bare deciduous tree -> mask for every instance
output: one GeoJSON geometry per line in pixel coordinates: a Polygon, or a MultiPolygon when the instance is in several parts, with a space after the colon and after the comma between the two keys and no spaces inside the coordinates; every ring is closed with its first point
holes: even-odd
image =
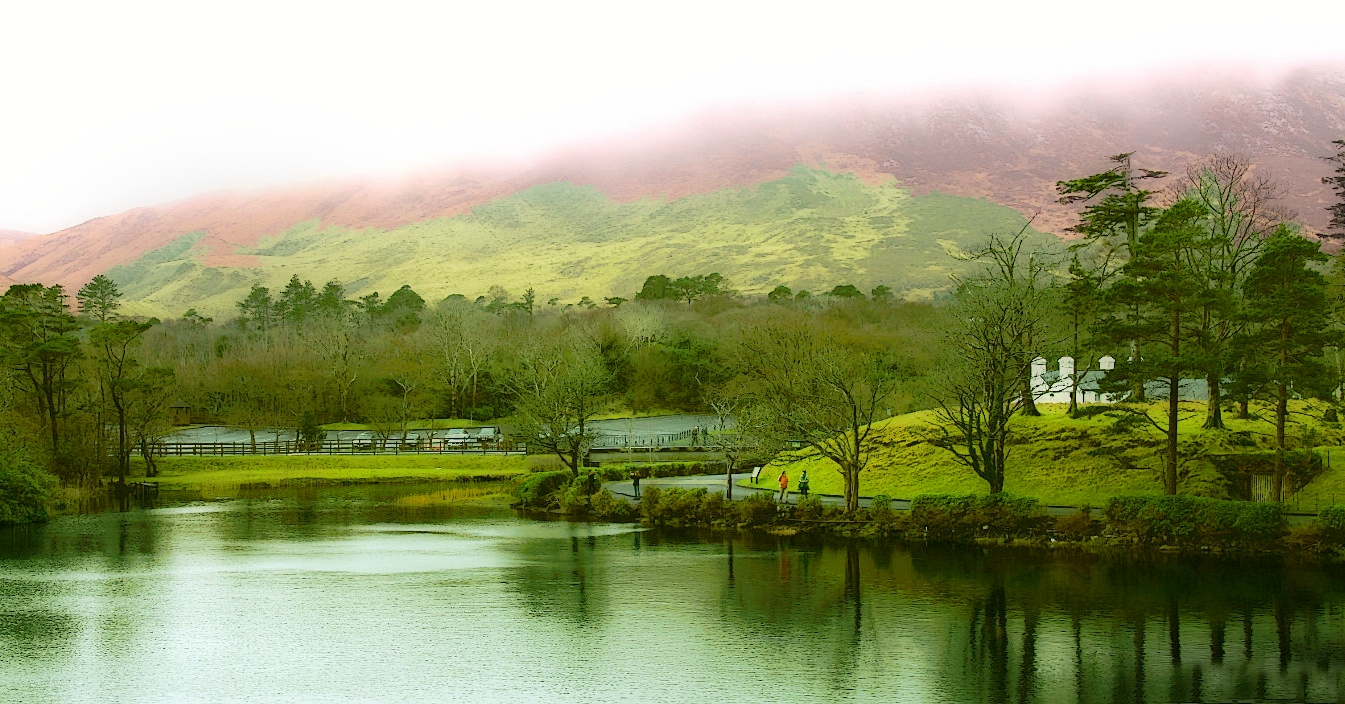
{"type": "Polygon", "coordinates": [[[889,397],[908,373],[893,352],[849,339],[838,330],[826,328],[806,313],[781,311],[766,323],[744,330],[739,343],[738,364],[753,384],[752,402],[749,409],[766,440],[776,445],[799,445],[835,462],[843,479],[846,512],[851,515],[858,509],[860,476],[868,465],[871,450],[867,445],[873,422],[884,416],[889,397]]]}
{"type": "Polygon", "coordinates": [[[581,335],[566,335],[556,342],[538,344],[521,351],[508,382],[516,398],[515,417],[519,432],[529,443],[557,455],[576,478],[597,435],[590,422],[605,407],[613,376],[604,366],[598,353],[581,335]]]}
{"type": "Polygon", "coordinates": [[[1045,263],[1023,252],[1025,229],[1007,239],[994,234],[980,255],[985,265],[980,275],[959,282],[956,317],[961,324],[949,330],[945,338],[953,356],[936,377],[934,388],[937,415],[945,434],[936,442],[988,483],[991,494],[1003,491],[1010,420],[1022,411],[1030,397],[1030,368],[1022,363],[1034,350],[1044,348],[1052,292],[1043,283],[1045,263]]]}

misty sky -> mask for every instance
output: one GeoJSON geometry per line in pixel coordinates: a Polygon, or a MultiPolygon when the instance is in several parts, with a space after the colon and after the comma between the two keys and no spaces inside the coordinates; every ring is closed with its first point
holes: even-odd
{"type": "Polygon", "coordinates": [[[483,157],[527,158],[566,143],[666,126],[705,108],[952,86],[982,85],[1046,87],[1075,76],[1121,78],[1231,63],[1270,70],[1312,60],[1345,58],[1338,36],[1339,9],[1325,0],[1262,3],[1270,15],[1238,11],[1239,3],[1178,0],[1086,4],[1082,2],[925,2],[834,0],[812,3],[681,0],[675,3],[584,0],[564,2],[290,2],[241,0],[226,2],[70,2],[44,0],[0,5],[0,228],[48,233],[102,215],[213,190],[362,175],[379,176],[483,157]]]}

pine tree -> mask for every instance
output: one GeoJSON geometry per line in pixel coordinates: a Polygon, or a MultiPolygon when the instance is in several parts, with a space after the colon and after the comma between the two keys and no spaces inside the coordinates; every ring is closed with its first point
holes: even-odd
{"type": "Polygon", "coordinates": [[[1248,277],[1246,287],[1247,317],[1256,326],[1242,338],[1248,357],[1258,360],[1258,372],[1266,380],[1275,409],[1276,441],[1274,488],[1276,501],[1283,501],[1285,472],[1284,467],[1285,431],[1290,394],[1305,392],[1326,376],[1319,357],[1330,340],[1327,321],[1326,279],[1313,265],[1326,260],[1319,243],[1307,240],[1286,226],[1265,242],[1262,253],[1248,277]]]}
{"type": "Polygon", "coordinates": [[[1327,228],[1345,237],[1345,140],[1336,140],[1331,143],[1337,146],[1337,154],[1325,158],[1326,160],[1337,164],[1334,175],[1322,178],[1322,183],[1331,187],[1336,193],[1337,202],[1327,207],[1328,212],[1332,215],[1327,228]]]}
{"type": "MultiPolygon", "coordinates": [[[[1058,201],[1064,204],[1084,203],[1079,224],[1069,229],[1084,236],[1085,245],[1096,250],[1096,261],[1119,264],[1131,258],[1142,232],[1158,217],[1162,209],[1152,204],[1155,192],[1142,187],[1143,183],[1167,176],[1167,172],[1133,167],[1131,159],[1133,151],[1108,157],[1114,166],[1106,171],[1079,179],[1057,182],[1058,201]]],[[[1142,401],[1144,396],[1143,379],[1136,379],[1130,391],[1133,400],[1142,401]]],[[[1142,356],[1139,348],[1132,339],[1129,357],[1138,359],[1142,356]]],[[[1103,271],[1092,272],[1102,286],[1107,284],[1103,271]]],[[[1131,316],[1139,315],[1137,310],[1131,310],[1131,316]]]]}

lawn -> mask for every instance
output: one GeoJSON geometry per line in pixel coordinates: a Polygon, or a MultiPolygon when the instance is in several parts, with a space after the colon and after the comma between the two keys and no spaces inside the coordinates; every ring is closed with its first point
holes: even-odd
{"type": "MultiPolygon", "coordinates": [[[[1048,505],[1104,505],[1112,496],[1161,494],[1160,473],[1163,435],[1147,425],[1122,423],[1110,415],[1070,419],[1063,405],[1041,405],[1042,417],[1014,419],[1004,490],[1017,495],[1033,497],[1048,505]]],[[[940,432],[931,410],[898,416],[875,424],[869,466],[861,476],[861,496],[883,494],[902,499],[928,493],[986,493],[986,483],[957,461],[951,453],[928,442],[940,432]]],[[[1225,413],[1226,431],[1201,430],[1204,419],[1204,404],[1183,403],[1178,442],[1184,459],[1180,492],[1227,498],[1227,482],[1202,455],[1268,451],[1272,448],[1273,430],[1268,409],[1253,407],[1254,419],[1236,419],[1234,413],[1225,413]]],[[[1309,402],[1294,402],[1294,422],[1288,432],[1291,448],[1314,447],[1334,464],[1300,492],[1300,502],[1311,500],[1323,505],[1337,495],[1345,502],[1345,470],[1335,466],[1345,462],[1345,434],[1338,423],[1320,422],[1323,406],[1309,402]]],[[[808,469],[813,493],[842,494],[842,480],[833,462],[813,456],[786,464],[778,458],[761,473],[772,487],[779,470],[787,466],[793,487],[801,470],[808,469]]],[[[1162,423],[1165,405],[1151,404],[1149,414],[1162,423]]]]}
{"type": "Polygon", "coordinates": [[[288,456],[187,457],[166,457],[158,461],[160,472],[158,477],[142,479],[172,489],[235,488],[243,486],[279,486],[310,483],[364,483],[442,481],[470,481],[490,479],[509,479],[526,473],[525,458],[521,456],[479,455],[359,455],[352,456],[294,455],[288,456]]]}

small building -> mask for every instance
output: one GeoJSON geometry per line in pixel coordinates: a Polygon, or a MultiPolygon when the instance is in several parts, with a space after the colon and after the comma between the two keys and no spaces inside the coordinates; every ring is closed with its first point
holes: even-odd
{"type": "Polygon", "coordinates": [[[1115,368],[1115,359],[1109,355],[1099,358],[1096,369],[1087,369],[1080,373],[1076,369],[1075,360],[1069,356],[1060,357],[1057,370],[1047,370],[1047,359],[1038,357],[1033,360],[1031,366],[1031,387],[1035,402],[1069,404],[1071,392],[1075,392],[1077,403],[1114,403],[1113,395],[1100,392],[1100,383],[1107,373],[1115,368]],[[1077,386],[1075,382],[1075,375],[1078,374],[1077,386]]]}
{"type": "MultiPolygon", "coordinates": [[[[1115,358],[1108,355],[1098,359],[1096,367],[1079,372],[1072,356],[1059,357],[1057,369],[1048,371],[1046,358],[1038,357],[1031,362],[1031,387],[1035,402],[1069,404],[1071,390],[1075,390],[1077,403],[1114,403],[1124,398],[1125,394],[1105,393],[1101,391],[1100,384],[1107,374],[1115,369],[1115,358]],[[1077,374],[1078,378],[1077,386],[1073,383],[1077,374]]],[[[1203,379],[1180,379],[1178,392],[1180,400],[1202,401],[1208,399],[1207,382],[1203,379]]],[[[1168,391],[1167,383],[1151,381],[1145,384],[1146,395],[1151,398],[1165,398],[1168,391]]]]}

